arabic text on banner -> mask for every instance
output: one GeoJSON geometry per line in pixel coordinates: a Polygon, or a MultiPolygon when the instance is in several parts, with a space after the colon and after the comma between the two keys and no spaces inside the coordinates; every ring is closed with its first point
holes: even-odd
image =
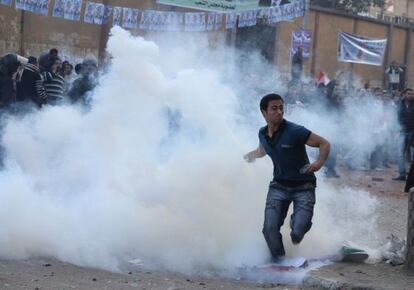
{"type": "Polygon", "coordinates": [[[366,64],[381,66],[383,62],[384,55],[387,42],[387,39],[376,39],[368,38],[343,32],[339,32],[338,39],[338,61],[347,62],[366,64]]]}
{"type": "Polygon", "coordinates": [[[250,10],[257,9],[259,4],[259,0],[157,0],[156,3],[161,4],[190,8],[193,8],[201,10],[212,11],[222,11],[237,12],[250,10]]]}

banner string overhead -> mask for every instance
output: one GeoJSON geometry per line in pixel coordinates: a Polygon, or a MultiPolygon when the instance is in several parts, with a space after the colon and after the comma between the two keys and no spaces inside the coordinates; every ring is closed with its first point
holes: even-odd
{"type": "MultiPolygon", "coordinates": [[[[84,15],[81,15],[82,7],[82,0],[54,0],[53,6],[50,0],[15,0],[15,9],[27,11],[49,17],[49,10],[51,10],[51,16],[73,21],[80,21],[94,25],[110,24],[128,29],[136,29],[158,31],[206,31],[221,30],[224,24],[225,29],[232,29],[236,27],[248,27],[257,25],[257,19],[262,18],[266,24],[273,24],[284,21],[293,21],[297,17],[303,17],[305,7],[304,0],[293,0],[289,3],[281,5],[276,2],[269,7],[259,7],[259,0],[210,0],[206,1],[184,0],[157,0],[156,3],[172,6],[176,6],[201,10],[206,12],[180,12],[145,10],[141,10],[129,7],[107,5],[102,3],[86,1],[84,15]]],[[[13,0],[0,0],[0,5],[12,7],[13,0]]]]}

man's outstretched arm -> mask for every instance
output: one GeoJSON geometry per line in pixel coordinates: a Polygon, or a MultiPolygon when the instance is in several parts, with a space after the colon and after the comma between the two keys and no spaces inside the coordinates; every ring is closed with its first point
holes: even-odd
{"type": "Polygon", "coordinates": [[[258,147],[258,148],[250,152],[245,155],[244,154],[244,159],[248,162],[250,163],[255,161],[256,158],[260,158],[265,156],[266,154],[262,145],[260,143],[258,147]]]}
{"type": "Polygon", "coordinates": [[[311,164],[310,165],[306,173],[310,173],[318,171],[323,165],[327,159],[329,154],[330,148],[330,143],[325,139],[317,134],[311,133],[306,143],[306,145],[313,147],[318,147],[319,149],[319,156],[317,160],[311,164]]]}

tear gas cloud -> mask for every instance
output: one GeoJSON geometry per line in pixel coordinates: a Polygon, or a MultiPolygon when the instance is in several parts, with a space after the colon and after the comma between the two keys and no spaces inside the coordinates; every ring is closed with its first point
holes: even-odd
{"type": "MultiPolygon", "coordinates": [[[[271,159],[264,158],[252,164],[246,164],[241,156],[258,145],[257,130],[264,124],[258,108],[259,95],[253,91],[270,92],[283,87],[278,75],[270,76],[265,86],[262,81],[268,68],[256,54],[245,60],[251,62],[249,67],[265,73],[251,87],[251,83],[239,81],[246,71],[240,71],[236,63],[225,59],[236,60],[235,51],[223,48],[205,49],[206,39],[176,39],[172,42],[154,37],[154,42],[133,36],[116,26],[108,43],[108,51],[113,56],[112,63],[93,96],[94,102],[91,111],[85,113],[73,106],[48,107],[22,118],[11,117],[5,121],[2,140],[6,154],[5,167],[0,173],[1,186],[0,223],[0,258],[23,258],[35,256],[48,256],[76,264],[115,270],[127,259],[141,258],[147,266],[189,273],[200,272],[210,269],[227,270],[243,264],[251,265],[265,263],[268,251],[261,233],[265,197],[272,172],[271,159]]],[[[361,191],[334,188],[320,176],[313,227],[299,247],[294,247],[286,240],[288,255],[308,255],[333,254],[344,240],[359,241],[368,228],[375,233],[375,199],[361,191]]],[[[295,109],[287,117],[332,140],[335,145],[356,142],[363,152],[376,146],[378,140],[368,137],[372,130],[368,123],[375,118],[375,111],[351,104],[352,118],[332,121],[334,117],[322,110],[295,109]]],[[[283,232],[288,234],[287,220],[283,232]]]]}

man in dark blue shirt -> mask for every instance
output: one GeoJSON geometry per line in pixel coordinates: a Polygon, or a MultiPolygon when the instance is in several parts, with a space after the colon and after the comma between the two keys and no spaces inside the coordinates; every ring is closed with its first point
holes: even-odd
{"type": "Polygon", "coordinates": [[[304,236],[311,228],[315,198],[316,178],[314,173],[321,168],[329,155],[330,145],[327,140],[313,133],[304,127],[288,121],[283,118],[283,108],[284,102],[281,96],[274,94],[270,94],[263,97],[260,103],[260,108],[267,125],[259,130],[259,147],[243,156],[248,162],[252,162],[257,158],[269,155],[274,165],[273,180],[270,184],[266,202],[265,217],[263,232],[266,241],[274,261],[278,261],[285,253],[280,229],[284,222],[290,205],[293,201],[294,207],[290,225],[291,229],[290,236],[294,244],[300,243],[304,236]],[[310,164],[306,151],[305,145],[319,148],[319,158],[310,164]]]}

